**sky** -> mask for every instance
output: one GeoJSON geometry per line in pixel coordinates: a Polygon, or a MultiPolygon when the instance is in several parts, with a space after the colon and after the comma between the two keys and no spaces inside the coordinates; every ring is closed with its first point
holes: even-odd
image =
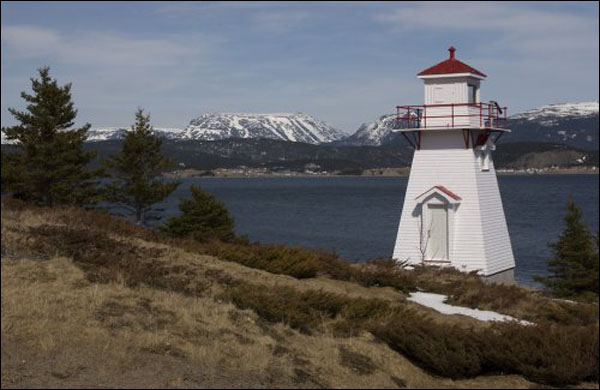
{"type": "Polygon", "coordinates": [[[7,108],[25,108],[20,91],[30,91],[30,80],[41,66],[48,66],[60,84],[72,83],[73,100],[78,111],[77,125],[89,122],[94,127],[131,125],[138,106],[150,112],[155,127],[185,127],[191,119],[208,112],[305,112],[348,133],[403,104],[423,104],[423,82],[416,78],[416,73],[447,58],[447,47],[455,45],[457,58],[489,75],[481,88],[482,100],[497,100],[515,113],[544,104],[599,100],[599,2],[353,2],[32,2],[2,1],[1,8],[1,125],[6,126],[16,124],[7,108]]]}

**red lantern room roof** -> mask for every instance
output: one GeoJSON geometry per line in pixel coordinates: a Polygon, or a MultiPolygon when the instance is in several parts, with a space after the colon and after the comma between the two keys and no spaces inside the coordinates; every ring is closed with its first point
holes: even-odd
{"type": "Polygon", "coordinates": [[[487,77],[485,74],[470,66],[460,61],[455,58],[455,53],[456,49],[452,46],[448,49],[449,53],[449,58],[431,67],[424,70],[418,74],[418,76],[433,75],[448,74],[467,73],[471,73],[483,77],[487,77]]]}

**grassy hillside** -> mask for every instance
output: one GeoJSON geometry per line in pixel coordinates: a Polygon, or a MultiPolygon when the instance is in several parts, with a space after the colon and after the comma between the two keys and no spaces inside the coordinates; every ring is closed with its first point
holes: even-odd
{"type": "Polygon", "coordinates": [[[533,388],[540,384],[598,387],[598,303],[575,303],[551,300],[539,292],[509,286],[485,285],[476,276],[432,269],[405,270],[383,260],[353,267],[333,254],[275,245],[262,245],[240,241],[229,243],[175,240],[116,218],[74,208],[41,209],[4,199],[2,207],[2,387],[208,387],[515,388],[533,388]],[[407,293],[418,289],[448,294],[452,303],[493,310],[537,323],[533,326],[487,323],[459,315],[444,315],[406,300],[407,293]]]}

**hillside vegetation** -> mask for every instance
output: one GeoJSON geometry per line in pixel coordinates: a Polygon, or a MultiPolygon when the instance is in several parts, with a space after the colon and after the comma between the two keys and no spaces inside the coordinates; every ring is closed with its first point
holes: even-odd
{"type": "Polygon", "coordinates": [[[77,208],[35,208],[13,200],[2,199],[2,387],[202,387],[535,388],[541,384],[555,386],[598,387],[598,303],[577,303],[550,299],[539,292],[513,286],[485,285],[477,276],[429,268],[410,271],[384,260],[352,267],[334,254],[277,245],[262,245],[238,239],[231,242],[202,242],[173,238],[114,217],[77,208]],[[416,289],[447,294],[453,304],[497,311],[536,323],[530,326],[507,323],[488,323],[458,315],[444,315],[406,300],[407,293],[416,289]]]}
{"type": "MultiPolygon", "coordinates": [[[[202,170],[229,169],[243,167],[262,168],[272,172],[283,171],[303,172],[308,169],[333,173],[357,175],[366,170],[386,168],[409,168],[414,151],[401,139],[393,144],[382,146],[338,146],[327,144],[319,145],[264,139],[227,139],[215,141],[183,141],[165,140],[163,144],[164,154],[178,164],[167,170],[190,168],[202,170]]],[[[507,142],[503,139],[498,145],[494,155],[495,168],[500,169],[540,169],[554,166],[563,168],[584,167],[598,167],[598,150],[592,151],[556,143],[530,142],[507,142]]],[[[122,141],[115,140],[84,144],[85,149],[98,151],[98,162],[121,150],[122,141]]],[[[13,151],[13,145],[2,145],[2,150],[8,153],[13,151]]]]}

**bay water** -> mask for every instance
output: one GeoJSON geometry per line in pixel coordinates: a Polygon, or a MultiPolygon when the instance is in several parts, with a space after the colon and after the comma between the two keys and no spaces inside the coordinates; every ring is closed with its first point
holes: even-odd
{"type": "MultiPolygon", "coordinates": [[[[279,243],[334,251],[348,261],[358,262],[376,258],[389,258],[392,253],[408,178],[404,177],[327,177],[197,178],[185,179],[176,191],[161,205],[163,218],[178,214],[178,200],[189,195],[189,188],[193,183],[213,194],[225,204],[235,219],[237,235],[248,235],[251,240],[266,243],[279,243]]],[[[563,229],[567,198],[571,196],[582,209],[584,221],[595,234],[599,229],[599,175],[498,175],[499,184],[516,263],[515,278],[519,284],[536,286],[532,276],[547,274],[547,262],[552,256],[547,244],[556,240],[563,229]]]]}

